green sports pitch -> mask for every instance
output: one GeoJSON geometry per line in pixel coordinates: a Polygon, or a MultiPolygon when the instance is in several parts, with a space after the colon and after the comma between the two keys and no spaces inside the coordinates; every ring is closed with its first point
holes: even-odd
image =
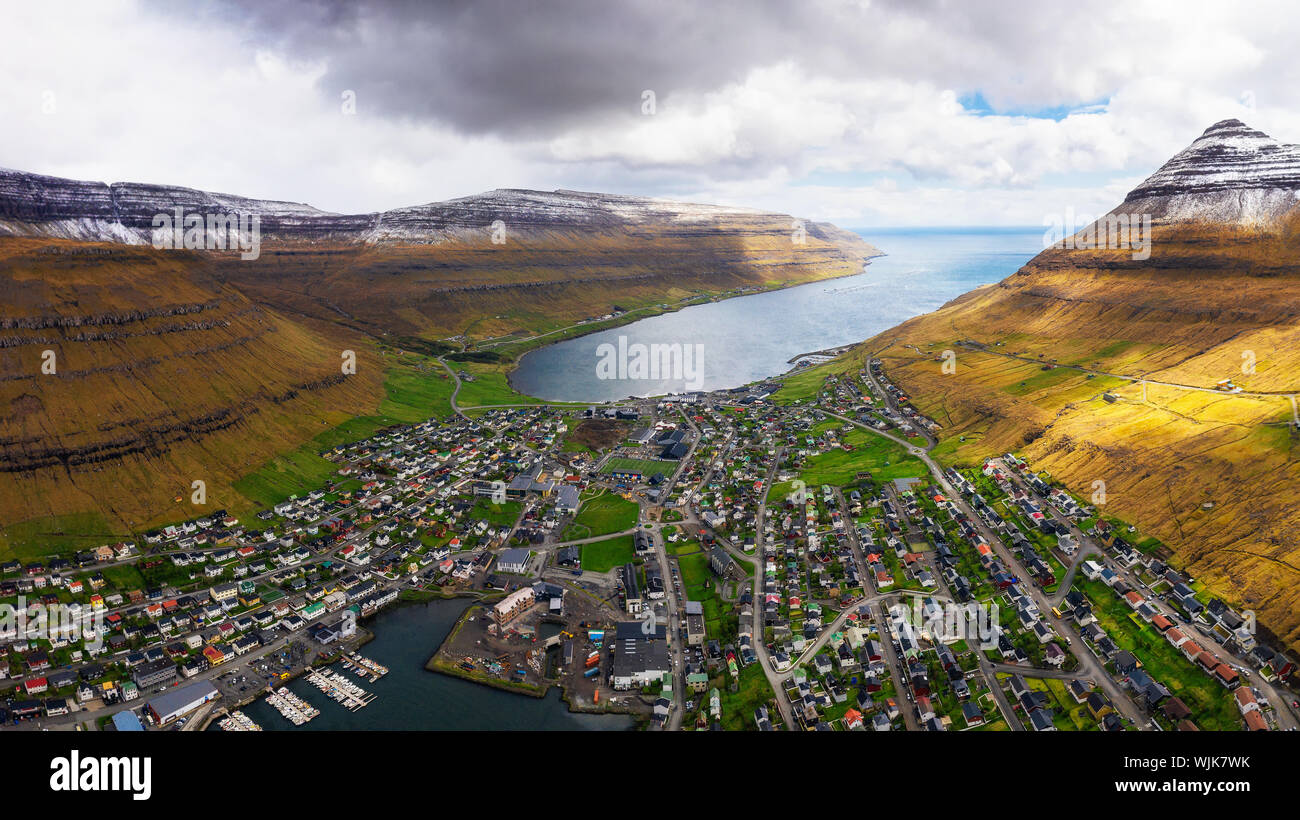
{"type": "Polygon", "coordinates": [[[677,467],[676,462],[650,459],[638,459],[615,457],[608,460],[601,470],[601,474],[624,473],[639,473],[644,479],[649,479],[656,473],[661,473],[666,477],[671,476],[677,467]]]}

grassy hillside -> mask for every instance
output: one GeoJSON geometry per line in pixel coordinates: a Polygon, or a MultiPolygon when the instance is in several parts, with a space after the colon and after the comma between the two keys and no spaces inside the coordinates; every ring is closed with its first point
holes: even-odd
{"type": "Polygon", "coordinates": [[[0,492],[0,550],[53,549],[71,537],[100,542],[105,534],[120,534],[203,512],[190,503],[193,481],[206,482],[207,509],[247,507],[248,502],[232,488],[236,480],[261,466],[272,452],[286,452],[358,416],[372,414],[383,398],[386,363],[373,344],[353,332],[325,335],[257,304],[213,277],[207,261],[191,253],[59,242],[0,241],[0,287],[7,296],[0,308],[0,492]],[[344,349],[357,353],[357,373],[345,376],[341,368],[344,349]]]}
{"type": "Polygon", "coordinates": [[[1293,411],[1285,393],[1300,390],[1300,245],[1295,214],[1275,234],[1199,226],[1157,228],[1149,262],[1135,262],[1123,251],[1049,250],[1002,283],[972,292],[934,312],[879,335],[864,345],[923,410],[945,427],[938,455],[961,464],[1009,450],[1018,451],[1087,499],[1099,480],[1105,484],[1108,513],[1137,523],[1172,549],[1174,561],[1233,603],[1259,611],[1261,624],[1293,646],[1300,644],[1300,547],[1291,536],[1300,522],[1294,487],[1300,476],[1299,441],[1286,425],[1293,411]],[[1252,395],[1194,391],[1140,380],[1208,388],[1226,377],[1252,395]],[[940,362],[944,350],[956,352],[956,373],[943,374],[940,362]]]}
{"type": "Polygon", "coordinates": [[[472,374],[457,399],[462,406],[533,402],[507,384],[513,356],[531,347],[603,326],[588,318],[626,310],[608,325],[714,297],[859,272],[872,249],[856,237],[828,226],[810,226],[805,244],[792,243],[788,217],[739,214],[727,225],[667,222],[626,231],[602,228],[517,232],[504,246],[480,237],[413,246],[268,242],[258,261],[141,247],[41,239],[0,239],[0,408],[0,554],[44,552],[94,544],[223,507],[239,514],[327,480],[333,469],[318,453],[336,444],[367,436],[383,426],[449,415],[453,381],[431,355],[451,355],[482,342],[477,361],[450,361],[451,368],[472,374]],[[194,481],[205,482],[207,505],[191,504],[194,481]],[[356,353],[356,374],[341,371],[344,350],[356,353]],[[55,373],[42,373],[44,350],[53,350],[55,373]]]}

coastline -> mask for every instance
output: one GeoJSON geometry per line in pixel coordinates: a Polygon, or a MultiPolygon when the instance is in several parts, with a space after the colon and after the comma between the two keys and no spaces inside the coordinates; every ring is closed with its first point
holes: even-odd
{"type": "MultiPolygon", "coordinates": [[[[869,273],[872,260],[887,256],[883,251],[864,258],[863,270],[857,272],[824,277],[767,288],[762,288],[750,293],[739,293],[728,296],[713,296],[701,301],[630,318],[622,317],[592,324],[592,326],[550,342],[530,347],[518,357],[506,375],[508,386],[517,393],[543,403],[552,404],[557,402],[523,391],[517,384],[515,376],[527,356],[541,349],[594,334],[630,325],[642,320],[679,312],[686,309],[713,303],[777,292],[807,285],[844,279],[869,273]]],[[[631,398],[648,399],[670,394],[660,393],[614,400],[623,401],[631,398]]],[[[598,404],[603,402],[573,402],[568,404],[598,404]]],[[[846,347],[850,347],[866,340],[861,340],[846,347]]],[[[806,353],[799,356],[814,355],[806,353]]]]}
{"type": "MultiPolygon", "coordinates": [[[[373,628],[359,624],[358,635],[351,641],[339,645],[339,649],[326,660],[316,658],[300,669],[291,670],[286,678],[281,679],[278,684],[283,686],[307,674],[312,670],[336,663],[345,650],[358,651],[376,638],[373,628]]],[[[428,591],[403,590],[403,595],[409,592],[423,593],[418,597],[399,597],[396,603],[369,616],[365,620],[371,623],[382,614],[394,611],[405,606],[459,598],[472,598],[481,599],[486,596],[469,592],[458,592],[450,594],[428,591]]],[[[267,694],[267,689],[258,689],[237,700],[227,702],[209,711],[202,724],[196,727],[195,731],[206,731],[213,722],[256,701],[267,694]]],[[[286,728],[271,731],[291,731],[286,728]]],[[[472,603],[465,611],[473,609],[472,603]]]]}
{"type": "Polygon", "coordinates": [[[456,663],[454,658],[446,657],[446,652],[471,616],[484,610],[476,605],[471,605],[462,612],[455,625],[423,666],[426,670],[518,695],[541,699],[546,697],[553,688],[559,688],[560,698],[569,713],[600,715],[605,714],[614,715],[625,714],[638,718],[638,725],[644,716],[635,710],[624,706],[611,706],[608,701],[599,705],[581,705],[570,697],[569,688],[560,682],[545,680],[541,683],[517,682],[481,673],[477,669],[472,671],[463,669],[456,663]]]}

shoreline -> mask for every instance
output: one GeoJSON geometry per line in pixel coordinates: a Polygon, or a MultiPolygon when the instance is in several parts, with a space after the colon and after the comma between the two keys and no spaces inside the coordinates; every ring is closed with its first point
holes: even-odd
{"type": "MultiPolygon", "coordinates": [[[[277,682],[281,687],[304,676],[312,670],[329,666],[337,662],[345,650],[358,651],[376,638],[375,629],[359,623],[360,633],[352,642],[339,644],[339,650],[330,656],[330,661],[320,662],[319,657],[299,670],[291,671],[288,677],[277,682]]],[[[207,731],[211,724],[222,717],[251,704],[268,694],[265,689],[259,689],[236,701],[231,701],[209,711],[202,725],[194,730],[200,732],[207,731]]],[[[470,598],[482,597],[474,593],[464,592],[449,594],[429,592],[427,598],[398,598],[394,605],[381,609],[365,619],[371,623],[382,614],[394,611],[405,606],[417,604],[427,604],[435,601],[450,600],[463,597],[470,598]]],[[[274,729],[269,731],[289,731],[292,729],[274,729]]],[[[472,609],[472,604],[466,610],[472,609]]]]}
{"type": "Polygon", "coordinates": [[[568,712],[575,714],[604,715],[629,715],[638,719],[639,726],[641,716],[635,710],[624,707],[611,708],[603,703],[600,707],[580,705],[570,698],[568,687],[561,682],[545,680],[540,684],[524,682],[515,682],[474,671],[464,670],[452,659],[444,657],[444,651],[454,640],[477,607],[472,604],[462,612],[452,630],[434,651],[424,666],[425,670],[518,695],[541,699],[545,698],[554,688],[560,691],[560,699],[565,705],[568,712]]]}
{"type": "Polygon", "coordinates": [[[650,399],[672,394],[667,393],[617,399],[585,402],[581,401],[548,399],[528,393],[517,386],[514,377],[527,356],[542,349],[597,333],[629,326],[643,320],[680,312],[692,307],[698,307],[713,303],[773,293],[822,282],[830,282],[869,273],[871,261],[888,255],[882,252],[864,258],[863,271],[826,277],[769,288],[763,288],[751,293],[743,293],[719,298],[715,296],[704,301],[625,320],[613,319],[605,326],[586,329],[568,336],[527,349],[516,360],[506,375],[507,385],[517,393],[543,403],[588,404],[604,404],[631,400],[650,399]]]}

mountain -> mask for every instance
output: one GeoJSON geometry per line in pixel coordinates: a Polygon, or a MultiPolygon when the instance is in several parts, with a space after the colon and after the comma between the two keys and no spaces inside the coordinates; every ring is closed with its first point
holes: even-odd
{"type": "Polygon", "coordinates": [[[1300,190],[1300,145],[1285,145],[1233,118],[1212,125],[1196,140],[1128,194],[1118,212],[1147,213],[1160,222],[1204,221],[1247,225],[1274,223],[1296,206],[1296,192],[1300,190]]]}
{"type": "Polygon", "coordinates": [[[340,216],[303,205],[158,185],[85,182],[0,169],[0,437],[0,554],[48,548],[53,542],[84,543],[195,515],[189,500],[193,481],[204,480],[212,507],[242,512],[294,491],[296,477],[328,477],[329,465],[314,454],[327,441],[390,421],[423,419],[440,411],[429,397],[451,391],[443,369],[393,350],[455,350],[438,340],[454,336],[526,338],[621,309],[654,312],[679,301],[857,273],[876,250],[849,231],[780,214],[594,193],[507,190],[379,213],[340,216]],[[178,207],[184,215],[258,217],[260,248],[249,260],[234,248],[207,250],[207,241],[224,227],[205,224],[195,251],[155,247],[155,219],[174,218],[178,207]],[[349,349],[359,357],[356,374],[341,373],[340,356],[349,349]],[[41,372],[46,350],[53,351],[56,372],[41,372]]]}
{"type": "Polygon", "coordinates": [[[1142,216],[1150,216],[1149,255],[1099,242],[1058,242],[999,283],[974,290],[939,309],[876,336],[864,344],[920,408],[945,427],[939,453],[964,464],[1014,449],[1087,500],[1103,489],[1103,512],[1134,524],[1160,542],[1176,563],[1233,603],[1258,611],[1261,625],[1292,646],[1300,645],[1300,506],[1295,502],[1300,463],[1290,395],[1300,390],[1300,153],[1233,119],[1216,124],[1135,189],[1116,210],[1079,234],[1104,237],[1104,223],[1122,221],[1144,233],[1142,216]],[[956,352],[956,374],[945,374],[938,360],[946,349],[956,352]],[[1224,378],[1243,389],[1238,394],[1215,389],[1224,378]]]}
{"type": "Polygon", "coordinates": [[[357,335],[327,335],[256,303],[217,278],[213,265],[197,254],[159,251],[149,247],[9,238],[0,242],[0,415],[0,526],[8,540],[17,532],[38,533],[127,533],[152,521],[185,516],[196,480],[219,506],[238,506],[230,486],[281,448],[289,449],[352,417],[373,411],[383,395],[382,368],[357,335]],[[344,376],[340,364],[342,347],[361,350],[357,375],[344,376]]]}
{"type": "MultiPolygon", "coordinates": [[[[259,216],[262,238],[283,243],[330,241],[348,244],[378,245],[396,243],[434,244],[457,240],[490,239],[494,223],[500,220],[508,236],[536,236],[551,232],[588,231],[602,233],[673,224],[684,231],[701,231],[727,223],[769,228],[773,220],[780,222],[780,234],[788,238],[793,230],[793,217],[749,209],[676,202],[649,198],[561,190],[550,192],[503,188],[483,194],[376,213],[345,215],[326,212],[304,204],[251,198],[162,185],[76,181],[0,168],[0,236],[40,237],[137,244],[152,244],[157,215],[171,216],[178,207],[188,214],[237,213],[259,216]]],[[[815,239],[831,238],[862,250],[868,248],[856,235],[824,223],[808,223],[805,230],[815,239]]]]}
{"type": "Polygon", "coordinates": [[[507,335],[609,312],[612,306],[648,305],[700,293],[782,285],[860,272],[867,259],[880,253],[855,234],[826,223],[806,222],[788,215],[636,197],[568,191],[545,192],[511,189],[372,214],[338,215],[295,203],[259,200],[171,186],[83,182],[0,169],[0,236],[154,245],[156,219],[176,213],[257,215],[260,225],[260,254],[251,261],[233,253],[212,253],[221,277],[258,301],[323,322],[340,323],[373,336],[442,337],[463,333],[471,325],[484,335],[507,335]]]}

